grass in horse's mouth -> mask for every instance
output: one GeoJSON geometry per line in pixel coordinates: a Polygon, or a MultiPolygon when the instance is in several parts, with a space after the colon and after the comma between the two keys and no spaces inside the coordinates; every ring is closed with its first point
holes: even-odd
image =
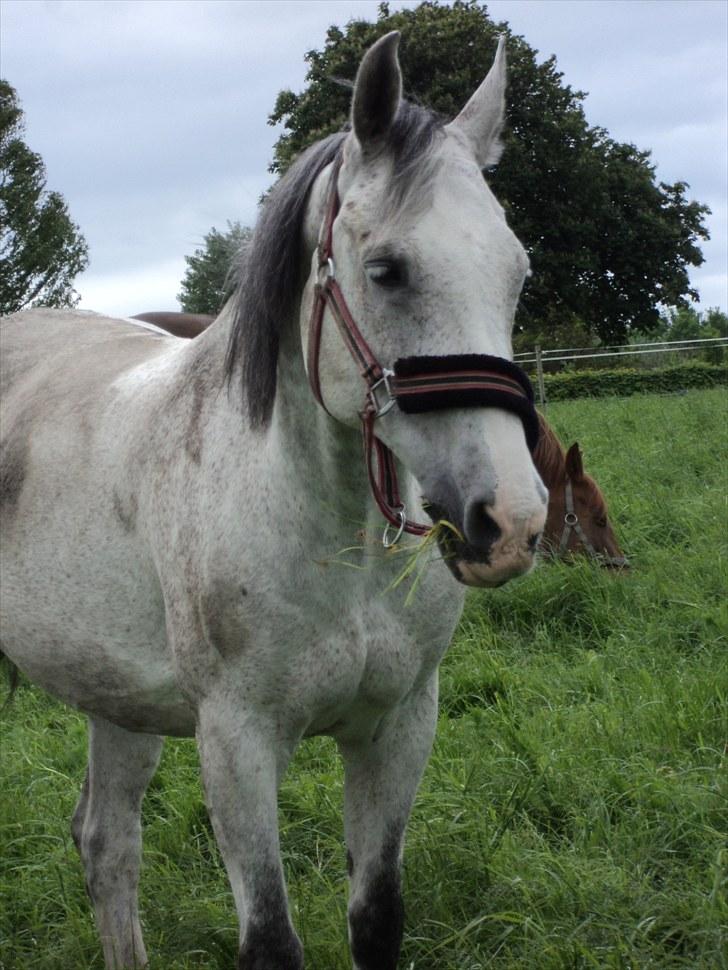
{"type": "Polygon", "coordinates": [[[465,541],[459,529],[446,519],[439,519],[426,534],[416,541],[400,540],[389,548],[383,546],[379,535],[375,536],[369,535],[362,529],[356,535],[362,540],[360,544],[349,546],[340,550],[330,559],[318,561],[323,565],[336,564],[359,570],[368,569],[369,565],[349,561],[346,557],[351,555],[363,556],[381,561],[394,556],[402,558],[403,567],[385,591],[395,590],[405,582],[412,582],[404,602],[407,607],[411,604],[420,581],[427,566],[432,562],[454,554],[443,551],[451,534],[461,541],[465,541]],[[433,548],[437,555],[431,555],[433,548]]]}
{"type": "Polygon", "coordinates": [[[405,600],[405,607],[410,605],[420,581],[428,564],[438,559],[443,559],[455,554],[448,550],[448,540],[451,534],[462,542],[464,539],[459,529],[446,519],[439,519],[418,543],[405,545],[400,548],[399,543],[387,551],[391,554],[399,551],[408,555],[401,571],[387,589],[394,590],[411,577],[411,585],[405,600]],[[437,556],[427,556],[434,546],[437,552],[437,556]]]}

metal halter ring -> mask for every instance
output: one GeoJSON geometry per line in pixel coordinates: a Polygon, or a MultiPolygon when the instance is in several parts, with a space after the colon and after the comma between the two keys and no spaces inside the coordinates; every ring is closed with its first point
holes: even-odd
{"type": "Polygon", "coordinates": [[[392,527],[391,523],[387,522],[382,537],[382,544],[385,549],[389,549],[396,545],[403,534],[405,528],[406,520],[405,506],[403,505],[396,511],[399,518],[399,525],[396,533],[393,539],[389,539],[389,531],[392,527]]]}
{"type": "Polygon", "coordinates": [[[578,522],[578,516],[573,512],[570,511],[565,514],[564,519],[565,524],[574,527],[578,522]]]}
{"type": "Polygon", "coordinates": [[[319,285],[323,285],[324,283],[335,279],[335,265],[332,257],[328,257],[324,262],[320,262],[318,267],[319,281],[319,285]]]}

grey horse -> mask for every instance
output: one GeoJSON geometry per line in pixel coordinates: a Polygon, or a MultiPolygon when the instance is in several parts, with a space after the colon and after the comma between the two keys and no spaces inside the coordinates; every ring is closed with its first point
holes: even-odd
{"type": "Polygon", "coordinates": [[[147,963],[137,907],[141,800],[159,760],[163,735],[196,736],[207,803],[240,918],[240,970],[301,970],[304,955],[290,918],[279,849],[276,790],[293,752],[303,737],[325,733],[336,739],[345,767],[345,833],[350,870],[349,931],[355,970],[395,970],[404,926],[399,873],[405,827],[436,728],[438,666],[459,619],[466,585],[494,586],[531,570],[548,500],[527,446],[526,393],[510,359],[512,318],[529,263],[480,171],[497,160],[504,105],[505,55],[502,41],[488,77],[450,124],[402,100],[396,33],[381,38],[362,59],[353,92],[351,129],[317,143],[294,164],[264,205],[235,299],[209,328],[192,342],[90,313],[36,309],[6,319],[2,326],[2,649],[33,681],[89,716],[89,766],[72,824],[109,970],[147,963]],[[397,523],[449,520],[440,558],[424,570],[413,608],[396,579],[402,560],[383,551],[371,568],[356,570],[326,565],[359,534],[378,534],[390,507],[390,543],[397,523]],[[479,387],[501,386],[503,406],[447,406],[415,411],[391,404],[413,378],[392,376],[392,362],[440,360],[492,368],[472,378],[479,387]],[[368,387],[331,301],[335,280],[361,338],[386,366],[368,387]],[[362,462],[362,413],[367,412],[375,466],[362,462]],[[315,354],[305,355],[315,328],[315,354]]]}

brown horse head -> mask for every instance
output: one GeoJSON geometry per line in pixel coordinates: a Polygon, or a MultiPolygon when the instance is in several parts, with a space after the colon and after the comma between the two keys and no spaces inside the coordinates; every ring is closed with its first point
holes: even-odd
{"type": "Polygon", "coordinates": [[[170,311],[151,311],[134,315],[133,319],[137,319],[141,321],[150,323],[165,330],[174,336],[191,339],[203,332],[215,320],[214,316],[207,314],[198,314],[170,311]]]}
{"type": "Polygon", "coordinates": [[[542,551],[551,556],[564,558],[575,555],[586,555],[608,567],[627,567],[628,563],[620,547],[609,520],[605,498],[593,478],[585,473],[579,443],[574,443],[565,453],[558,439],[544,418],[540,415],[540,440],[534,455],[534,463],[549,491],[548,513],[541,544],[542,551]]]}

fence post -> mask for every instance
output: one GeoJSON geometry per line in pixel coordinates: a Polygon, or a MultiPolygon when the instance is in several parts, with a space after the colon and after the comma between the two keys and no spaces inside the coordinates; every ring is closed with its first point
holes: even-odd
{"type": "Polygon", "coordinates": [[[545,386],[542,358],[542,352],[540,344],[537,344],[535,348],[537,373],[537,377],[539,405],[544,410],[546,406],[545,386]]]}

